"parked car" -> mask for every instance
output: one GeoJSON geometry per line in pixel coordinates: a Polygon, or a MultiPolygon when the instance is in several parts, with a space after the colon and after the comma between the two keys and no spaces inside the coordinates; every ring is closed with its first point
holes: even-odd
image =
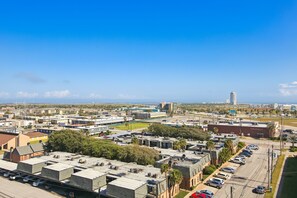
{"type": "Polygon", "coordinates": [[[257,145],[253,144],[250,145],[249,146],[248,144],[247,149],[252,150],[258,150],[259,148],[257,145]]]}
{"type": "Polygon", "coordinates": [[[253,192],[259,194],[264,194],[266,191],[266,187],[264,186],[257,186],[254,190],[253,188],[253,192]]]}
{"type": "Polygon", "coordinates": [[[236,157],[243,158],[241,159],[246,160],[247,158],[248,157],[242,154],[240,154],[236,157]]]}
{"type": "Polygon", "coordinates": [[[5,177],[11,177],[9,176],[14,175],[14,173],[12,172],[6,172],[2,175],[5,177]]]}
{"type": "Polygon", "coordinates": [[[226,167],[219,169],[224,172],[231,173],[235,173],[235,169],[231,167],[226,167]]]}
{"type": "Polygon", "coordinates": [[[22,178],[22,175],[20,173],[16,173],[18,174],[11,175],[9,179],[12,180],[16,180],[22,178]]]}
{"type": "Polygon", "coordinates": [[[241,164],[239,165],[244,165],[245,163],[245,161],[241,158],[237,157],[231,160],[233,163],[241,164]]]}
{"type": "Polygon", "coordinates": [[[223,184],[221,182],[211,179],[207,181],[206,184],[206,185],[214,187],[219,189],[222,188],[223,184]]]}
{"type": "Polygon", "coordinates": [[[23,178],[23,182],[28,183],[26,182],[32,181],[35,179],[31,176],[26,176],[23,178]]]}
{"type": "Polygon", "coordinates": [[[196,191],[196,193],[200,194],[198,193],[203,194],[211,196],[214,196],[214,193],[212,191],[206,190],[199,190],[201,191],[196,191]]]}
{"type": "Polygon", "coordinates": [[[213,195],[209,195],[202,193],[198,193],[197,192],[193,193],[190,197],[191,198],[213,198],[213,195]]]}
{"type": "Polygon", "coordinates": [[[37,187],[41,185],[45,184],[46,181],[41,179],[37,179],[39,180],[34,181],[32,185],[35,187],[37,187]]]}
{"type": "Polygon", "coordinates": [[[251,157],[251,153],[243,151],[243,152],[239,154],[242,155],[243,155],[247,157],[251,157]]]}
{"type": "Polygon", "coordinates": [[[244,149],[243,152],[246,152],[251,154],[252,156],[253,152],[253,151],[248,149],[244,149]]]}
{"type": "Polygon", "coordinates": [[[226,173],[222,172],[220,172],[214,175],[218,178],[220,178],[226,180],[230,178],[230,175],[226,173]]]}
{"type": "Polygon", "coordinates": [[[222,184],[224,184],[224,180],[220,178],[213,177],[212,179],[213,181],[217,181],[221,183],[222,184]]]}

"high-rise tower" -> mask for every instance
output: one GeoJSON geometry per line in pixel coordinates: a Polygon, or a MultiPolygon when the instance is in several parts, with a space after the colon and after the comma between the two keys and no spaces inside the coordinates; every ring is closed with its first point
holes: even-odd
{"type": "Polygon", "coordinates": [[[237,105],[237,99],[236,92],[231,92],[230,95],[230,104],[233,105],[237,105]]]}

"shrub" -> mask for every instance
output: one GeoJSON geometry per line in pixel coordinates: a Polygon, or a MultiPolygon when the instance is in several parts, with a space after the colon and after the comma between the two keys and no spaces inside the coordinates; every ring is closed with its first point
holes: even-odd
{"type": "Polygon", "coordinates": [[[216,166],[214,165],[210,165],[206,167],[203,169],[203,174],[208,175],[212,174],[216,169],[216,166]]]}
{"type": "Polygon", "coordinates": [[[290,152],[297,152],[297,147],[292,147],[291,145],[290,150],[290,152]]]}

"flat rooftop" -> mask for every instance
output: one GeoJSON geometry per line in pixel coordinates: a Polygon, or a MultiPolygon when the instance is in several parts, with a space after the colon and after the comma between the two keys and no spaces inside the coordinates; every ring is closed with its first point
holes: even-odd
{"type": "Polygon", "coordinates": [[[107,174],[114,177],[122,177],[134,179],[140,181],[146,182],[148,180],[162,181],[166,179],[162,173],[159,168],[156,168],[151,165],[143,166],[144,165],[139,165],[135,163],[131,163],[123,162],[115,160],[111,160],[104,158],[100,158],[87,156],[83,155],[64,152],[53,152],[46,156],[39,157],[50,162],[62,164],[66,164],[82,170],[87,169],[92,169],[99,172],[107,174]],[[59,156],[58,158],[54,158],[54,156],[59,156]]]}
{"type": "Polygon", "coordinates": [[[268,123],[251,122],[241,122],[243,123],[237,122],[219,122],[221,123],[209,124],[211,125],[215,125],[230,126],[234,126],[249,127],[253,127],[266,128],[268,127],[268,123]]]}
{"type": "Polygon", "coordinates": [[[112,185],[128,189],[133,190],[135,190],[144,185],[146,185],[146,183],[144,182],[140,182],[133,179],[123,178],[119,178],[109,183],[109,185],[112,185]]]}
{"type": "Polygon", "coordinates": [[[25,163],[31,165],[39,164],[40,163],[44,163],[48,161],[40,158],[32,158],[27,160],[21,161],[21,163],[25,163]]]}
{"type": "Polygon", "coordinates": [[[1,159],[0,162],[0,168],[11,171],[15,171],[17,168],[17,163],[9,162],[1,159]]]}
{"type": "Polygon", "coordinates": [[[71,168],[73,168],[73,166],[61,163],[59,163],[55,164],[49,165],[45,167],[44,168],[57,171],[61,171],[71,168]]]}
{"type": "Polygon", "coordinates": [[[73,175],[81,177],[90,179],[92,180],[96,178],[101,177],[107,174],[97,171],[96,171],[92,169],[85,169],[87,170],[83,170],[75,173],[73,175]]]}

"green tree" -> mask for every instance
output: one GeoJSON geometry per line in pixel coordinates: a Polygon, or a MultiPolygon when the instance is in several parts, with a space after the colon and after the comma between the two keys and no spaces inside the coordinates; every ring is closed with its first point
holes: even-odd
{"type": "Polygon", "coordinates": [[[211,151],[212,150],[214,150],[215,146],[214,142],[212,141],[208,141],[206,144],[207,149],[211,151]]]}
{"type": "Polygon", "coordinates": [[[169,182],[170,186],[169,193],[170,191],[170,196],[171,198],[174,194],[175,185],[178,184],[178,185],[182,182],[183,178],[183,176],[181,172],[182,171],[180,171],[176,169],[172,169],[170,172],[169,177],[169,182]]]}
{"type": "Polygon", "coordinates": [[[217,134],[219,133],[219,129],[216,127],[214,127],[213,130],[214,133],[217,134]]]}
{"type": "Polygon", "coordinates": [[[225,141],[224,146],[225,148],[229,149],[229,150],[232,154],[234,150],[233,141],[229,139],[225,141]]]}
{"type": "Polygon", "coordinates": [[[168,173],[170,169],[169,165],[167,164],[162,164],[161,167],[161,173],[163,174],[164,173],[166,180],[166,182],[167,190],[169,186],[168,181],[168,173]]]}
{"type": "Polygon", "coordinates": [[[133,144],[137,144],[138,146],[139,142],[138,138],[134,137],[132,137],[131,142],[133,144]]]}
{"type": "Polygon", "coordinates": [[[180,148],[184,150],[185,150],[187,145],[187,141],[184,139],[180,139],[179,142],[180,148]]]}
{"type": "Polygon", "coordinates": [[[230,159],[231,155],[231,151],[227,148],[223,148],[221,152],[219,154],[219,163],[222,164],[230,159]]]}

